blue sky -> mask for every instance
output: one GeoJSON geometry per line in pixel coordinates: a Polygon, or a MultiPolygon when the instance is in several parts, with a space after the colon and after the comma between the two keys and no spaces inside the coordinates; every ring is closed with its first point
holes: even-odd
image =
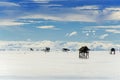
{"type": "Polygon", "coordinates": [[[102,41],[106,41],[114,43],[120,43],[119,41],[120,37],[119,38],[120,32],[120,1],[118,0],[0,0],[0,40],[3,41],[22,41],[26,40],[39,41],[45,40],[58,41],[72,41],[85,42],[102,41]]]}

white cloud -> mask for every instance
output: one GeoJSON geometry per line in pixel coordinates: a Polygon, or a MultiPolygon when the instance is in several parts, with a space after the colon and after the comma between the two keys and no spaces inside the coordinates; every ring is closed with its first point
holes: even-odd
{"type": "Polygon", "coordinates": [[[41,14],[32,14],[34,15],[30,15],[22,17],[20,18],[27,19],[39,19],[52,20],[56,20],[60,21],[61,19],[61,18],[54,16],[47,15],[41,14]]]}
{"type": "Polygon", "coordinates": [[[107,32],[116,33],[120,33],[120,25],[116,25],[114,26],[90,26],[87,28],[92,29],[103,29],[107,32]]]}
{"type": "Polygon", "coordinates": [[[93,50],[105,49],[103,50],[108,50],[112,47],[118,48],[119,46],[120,48],[120,45],[118,44],[111,43],[109,42],[95,41],[87,43],[88,42],[70,42],[56,41],[52,42],[54,41],[43,40],[45,41],[39,41],[35,42],[31,41],[0,41],[0,48],[3,49],[7,49],[5,50],[9,49],[7,50],[12,49],[16,49],[25,50],[29,50],[29,48],[35,48],[33,49],[37,48],[42,49],[46,47],[50,47],[52,51],[53,50],[60,50],[65,47],[71,49],[77,50],[82,46],[88,46],[91,50],[95,49],[93,50]]]}
{"type": "Polygon", "coordinates": [[[46,40],[42,41],[38,44],[42,46],[40,47],[52,47],[53,48],[56,44],[54,42],[46,40]]]}
{"type": "MultiPolygon", "coordinates": [[[[93,5],[89,6],[84,6],[78,7],[80,6],[69,9],[71,8],[68,8],[62,9],[62,10],[64,13],[58,12],[58,14],[52,14],[54,15],[50,14],[41,14],[42,13],[36,14],[32,14],[22,17],[22,18],[26,19],[26,18],[30,19],[28,18],[33,19],[42,19],[47,20],[62,21],[71,21],[86,22],[96,22],[100,23],[98,22],[103,22],[107,20],[120,20],[120,8],[118,7],[115,8],[115,7],[106,8],[102,10],[98,10],[100,9],[99,6],[93,5]]],[[[63,5],[53,4],[47,4],[49,5],[44,4],[39,6],[43,6],[47,7],[45,9],[51,10],[52,9],[48,6],[61,6],[63,5]]],[[[44,0],[46,1],[42,0],[36,0],[36,2],[48,2],[52,0],[44,0]]],[[[60,8],[56,8],[56,9],[61,10],[61,9],[60,8]]],[[[49,13],[49,11],[47,12],[49,13]]]]}
{"type": "Polygon", "coordinates": [[[54,26],[40,26],[36,28],[47,29],[52,29],[56,27],[54,26]]]}
{"type": "MultiPolygon", "coordinates": [[[[21,17],[25,19],[27,18],[30,19],[28,18],[32,19],[30,18],[35,19],[43,19],[47,20],[62,21],[71,21],[86,22],[94,22],[98,21],[99,12],[101,12],[97,9],[99,9],[99,7],[94,5],[92,6],[85,6],[72,8],[68,8],[62,9],[62,11],[65,13],[58,12],[58,13],[53,15],[51,14],[32,14],[25,16],[21,17]],[[82,11],[79,9],[84,9],[82,11]],[[88,9],[90,10],[87,10],[88,9]]],[[[48,9],[50,9],[49,6],[61,6],[63,5],[53,4],[44,5],[46,4],[42,5],[39,6],[48,6],[47,10],[48,9]]],[[[61,10],[61,9],[60,8],[56,8],[59,10],[60,9],[61,10]]],[[[100,16],[99,18],[101,18],[100,16]]]]}
{"type": "Polygon", "coordinates": [[[67,14],[63,16],[60,16],[63,18],[60,20],[65,21],[75,21],[82,22],[80,21],[87,22],[95,22],[95,19],[88,15],[84,14],[67,14]]]}
{"type": "Polygon", "coordinates": [[[105,8],[105,10],[116,11],[120,11],[120,7],[107,7],[109,8],[105,8]]]}
{"type": "Polygon", "coordinates": [[[117,25],[113,26],[94,26],[94,28],[100,28],[107,29],[105,28],[112,29],[119,29],[120,27],[120,25],[117,25]]]}
{"type": "Polygon", "coordinates": [[[81,10],[95,10],[99,9],[99,7],[95,5],[91,5],[93,6],[83,6],[72,8],[74,9],[79,10],[83,9],[81,10]]]}
{"type": "Polygon", "coordinates": [[[91,35],[89,34],[96,35],[96,31],[94,30],[83,30],[82,32],[87,36],[91,35]]]}
{"type": "Polygon", "coordinates": [[[48,3],[51,1],[54,1],[52,0],[31,0],[34,1],[36,3],[42,3],[44,4],[38,6],[47,7],[58,7],[63,5],[57,4],[45,4],[48,3]]]}
{"type": "Polygon", "coordinates": [[[9,2],[0,2],[0,6],[9,7],[16,6],[20,6],[20,5],[15,3],[9,2]]]}
{"type": "Polygon", "coordinates": [[[50,0],[33,0],[34,2],[39,3],[50,3],[48,2],[52,0],[50,0]]]}
{"type": "Polygon", "coordinates": [[[120,20],[120,11],[113,11],[107,18],[107,20],[120,20]]]}
{"type": "Polygon", "coordinates": [[[89,33],[86,33],[86,36],[89,36],[89,33]]]}
{"type": "Polygon", "coordinates": [[[69,36],[69,37],[77,35],[77,33],[78,32],[74,31],[70,33],[65,34],[67,35],[65,36],[69,36]]]}
{"type": "Polygon", "coordinates": [[[4,21],[0,20],[0,27],[13,26],[17,26],[24,25],[26,23],[18,22],[17,22],[13,20],[2,20],[4,21]]]}
{"type": "Polygon", "coordinates": [[[45,3],[44,5],[40,5],[40,6],[45,7],[59,7],[63,5],[53,4],[48,4],[46,5],[45,3]]]}
{"type": "Polygon", "coordinates": [[[120,34],[120,30],[111,29],[107,29],[106,32],[117,33],[115,34],[120,34]]]}
{"type": "MultiPolygon", "coordinates": [[[[83,28],[86,29],[91,29],[89,30],[93,29],[91,30],[96,29],[120,29],[120,25],[113,25],[111,26],[90,26],[83,28]]],[[[94,31],[93,30],[93,32],[94,32],[94,31]]],[[[96,32],[96,31],[95,30],[95,32],[96,32]]]]}
{"type": "Polygon", "coordinates": [[[75,31],[73,32],[72,32],[68,35],[71,36],[77,35],[77,32],[75,31]]]}
{"type": "Polygon", "coordinates": [[[110,47],[117,47],[117,45],[110,42],[106,42],[98,41],[92,41],[94,42],[90,43],[90,47],[92,47],[92,49],[96,50],[94,49],[98,50],[96,49],[101,49],[108,50],[112,48],[110,47]]]}
{"type": "Polygon", "coordinates": [[[104,34],[100,36],[100,39],[104,39],[108,36],[110,35],[108,34],[104,34]]]}
{"type": "Polygon", "coordinates": [[[59,30],[61,29],[54,27],[56,26],[50,25],[46,26],[39,26],[36,28],[45,29],[51,29],[55,30],[59,30]]]}
{"type": "MultiPolygon", "coordinates": [[[[102,21],[111,20],[120,20],[120,7],[106,7],[108,8],[104,8],[103,10],[100,10],[98,16],[99,16],[100,15],[100,19],[101,17],[102,21]]],[[[99,17],[98,17],[98,18],[99,18],[99,17]]]]}
{"type": "Polygon", "coordinates": [[[107,8],[106,8],[102,11],[107,14],[106,15],[105,18],[106,16],[105,20],[120,20],[120,7],[109,7],[107,8]]]}
{"type": "Polygon", "coordinates": [[[88,15],[84,14],[73,14],[67,13],[69,14],[65,13],[67,14],[57,15],[52,15],[38,14],[34,14],[22,17],[20,18],[25,19],[43,19],[48,20],[61,21],[77,21],[90,22],[95,22],[95,19],[94,19],[88,15]]]}

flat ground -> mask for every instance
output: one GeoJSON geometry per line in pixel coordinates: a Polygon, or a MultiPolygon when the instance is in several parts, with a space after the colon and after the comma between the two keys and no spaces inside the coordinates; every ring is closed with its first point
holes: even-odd
{"type": "Polygon", "coordinates": [[[6,51],[2,52],[1,50],[0,55],[0,80],[120,80],[120,52],[117,52],[116,55],[110,55],[108,51],[94,51],[90,52],[90,58],[88,59],[79,59],[78,56],[78,52],[67,52],[69,53],[61,52],[53,52],[45,53],[40,51],[36,52],[28,51],[27,52],[23,51],[6,51]]]}

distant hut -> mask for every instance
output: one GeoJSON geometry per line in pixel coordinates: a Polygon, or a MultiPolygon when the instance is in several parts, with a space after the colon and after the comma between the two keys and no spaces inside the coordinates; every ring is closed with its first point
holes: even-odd
{"type": "Polygon", "coordinates": [[[34,51],[34,49],[32,48],[30,48],[30,51],[34,51]]]}
{"type": "Polygon", "coordinates": [[[111,48],[111,50],[110,54],[115,54],[115,48],[111,48]]]}
{"type": "Polygon", "coordinates": [[[41,50],[45,52],[50,52],[50,48],[48,47],[44,47],[46,48],[41,50]]]}
{"type": "Polygon", "coordinates": [[[80,48],[79,51],[79,58],[87,58],[85,59],[89,58],[89,51],[90,49],[86,46],[84,46],[80,48]]]}
{"type": "Polygon", "coordinates": [[[67,52],[71,50],[67,48],[62,48],[62,49],[63,52],[67,52]]]}

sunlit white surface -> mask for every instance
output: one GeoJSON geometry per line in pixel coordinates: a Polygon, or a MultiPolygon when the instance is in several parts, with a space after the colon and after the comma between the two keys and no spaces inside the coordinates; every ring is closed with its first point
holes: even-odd
{"type": "Polygon", "coordinates": [[[90,54],[90,58],[88,59],[79,59],[78,56],[78,52],[66,52],[68,53],[58,51],[46,53],[41,51],[34,51],[36,52],[30,51],[8,51],[1,51],[0,54],[0,80],[59,80],[68,80],[66,79],[75,80],[114,80],[119,80],[120,78],[120,52],[117,52],[116,55],[110,55],[108,51],[91,51],[90,54]]]}

